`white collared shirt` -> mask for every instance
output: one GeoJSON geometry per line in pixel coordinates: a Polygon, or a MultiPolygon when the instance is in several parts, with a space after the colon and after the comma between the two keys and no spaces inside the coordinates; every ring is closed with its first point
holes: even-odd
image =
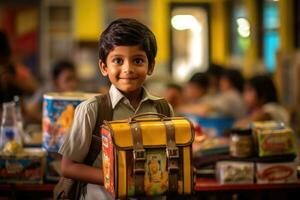
{"type": "MultiPolygon", "coordinates": [[[[75,113],[72,125],[69,132],[66,136],[65,140],[59,151],[60,154],[65,155],[69,157],[74,161],[78,162],[82,162],[88,153],[94,127],[95,127],[97,117],[98,109],[98,103],[95,97],[93,97],[83,102],[76,107],[75,113]]],[[[109,92],[113,110],[113,120],[127,119],[131,116],[141,113],[148,112],[158,112],[154,106],[153,100],[161,99],[152,95],[143,87],[143,94],[142,99],[137,109],[134,109],[127,98],[113,85],[110,88],[109,92]]],[[[101,161],[101,155],[99,155],[95,162],[93,166],[101,167],[101,161]]]]}

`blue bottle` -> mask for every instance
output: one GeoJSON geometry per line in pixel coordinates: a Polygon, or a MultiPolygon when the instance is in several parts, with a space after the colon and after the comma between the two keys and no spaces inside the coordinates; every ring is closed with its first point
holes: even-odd
{"type": "Polygon", "coordinates": [[[8,142],[10,142],[14,141],[18,143],[22,146],[22,139],[20,134],[19,134],[16,116],[16,106],[15,102],[6,102],[8,103],[3,103],[3,109],[1,126],[0,145],[0,150],[2,150],[8,142]]]}

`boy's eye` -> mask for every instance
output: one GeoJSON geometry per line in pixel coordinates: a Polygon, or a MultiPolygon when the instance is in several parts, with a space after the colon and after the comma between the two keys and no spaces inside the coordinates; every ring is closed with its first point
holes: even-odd
{"type": "Polygon", "coordinates": [[[115,64],[122,65],[123,63],[123,59],[119,58],[114,58],[112,62],[115,64]]]}
{"type": "Polygon", "coordinates": [[[134,63],[138,65],[139,65],[143,64],[144,60],[140,58],[136,58],[135,60],[134,58],[134,63]]]}

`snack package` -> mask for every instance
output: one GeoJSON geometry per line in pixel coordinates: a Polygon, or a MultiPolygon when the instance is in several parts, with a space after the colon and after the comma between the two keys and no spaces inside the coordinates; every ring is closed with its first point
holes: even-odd
{"type": "Polygon", "coordinates": [[[295,139],[293,131],[289,128],[284,128],[282,129],[275,130],[269,129],[261,130],[256,133],[257,136],[258,154],[260,157],[267,156],[279,155],[290,154],[295,154],[295,139]]]}
{"type": "Polygon", "coordinates": [[[23,150],[13,154],[2,151],[0,153],[0,183],[43,183],[44,170],[45,166],[45,159],[46,151],[41,148],[24,148],[23,150]]]}
{"type": "Polygon", "coordinates": [[[43,118],[42,122],[43,136],[43,141],[42,146],[47,152],[46,161],[46,179],[50,181],[57,181],[60,176],[60,157],[56,155],[59,149],[64,141],[65,136],[67,135],[72,123],[76,107],[83,101],[96,95],[97,94],[92,93],[70,92],[63,93],[48,93],[44,95],[43,108],[43,118]]]}
{"type": "Polygon", "coordinates": [[[254,143],[259,156],[261,157],[268,156],[280,155],[291,154],[295,154],[295,141],[294,132],[283,123],[282,122],[272,121],[264,121],[262,122],[253,122],[251,125],[252,130],[253,128],[254,143]]]}
{"type": "Polygon", "coordinates": [[[257,163],[256,166],[257,171],[256,173],[256,177],[257,183],[261,184],[268,183],[288,183],[297,181],[297,176],[296,163],[292,162],[288,162],[284,163],[257,163]]]}
{"type": "Polygon", "coordinates": [[[250,162],[245,162],[225,161],[218,161],[216,165],[216,170],[218,182],[221,184],[237,184],[254,183],[254,163],[250,162]]]}
{"type": "Polygon", "coordinates": [[[253,131],[257,130],[261,130],[268,129],[277,130],[282,129],[286,127],[284,123],[283,122],[273,121],[258,121],[254,122],[249,126],[255,130],[253,131]]]}

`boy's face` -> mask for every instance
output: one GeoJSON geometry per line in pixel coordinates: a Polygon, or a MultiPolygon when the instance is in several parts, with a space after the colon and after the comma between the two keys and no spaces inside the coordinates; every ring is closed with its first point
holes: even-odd
{"type": "Polygon", "coordinates": [[[110,52],[107,57],[106,65],[99,59],[99,66],[101,71],[103,75],[108,77],[112,84],[118,88],[121,92],[128,93],[134,92],[139,90],[144,82],[147,75],[151,75],[153,71],[154,64],[149,64],[146,53],[145,51],[141,50],[140,46],[137,45],[133,46],[117,46],[112,50],[110,52]]]}

